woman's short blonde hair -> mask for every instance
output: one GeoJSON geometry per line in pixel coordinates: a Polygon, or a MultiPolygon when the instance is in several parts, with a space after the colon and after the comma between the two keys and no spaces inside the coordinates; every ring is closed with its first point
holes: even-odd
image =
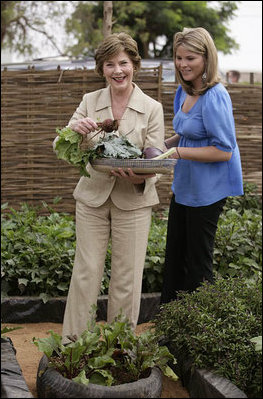
{"type": "Polygon", "coordinates": [[[211,36],[207,30],[201,27],[195,28],[184,28],[182,32],[179,32],[174,35],[173,50],[173,55],[175,66],[176,77],[177,81],[181,84],[184,90],[190,95],[201,95],[205,93],[207,89],[213,86],[221,80],[218,73],[218,56],[216,47],[213,40],[211,36]],[[176,53],[179,46],[181,45],[189,51],[203,55],[205,67],[204,71],[206,75],[205,79],[203,79],[203,87],[199,90],[195,90],[191,82],[185,81],[182,77],[181,73],[177,70],[176,65],[176,53]]]}
{"type": "Polygon", "coordinates": [[[105,61],[109,60],[109,59],[122,51],[126,52],[133,64],[136,72],[140,69],[141,65],[141,58],[139,54],[138,49],[137,42],[127,33],[122,32],[120,33],[114,33],[109,36],[105,38],[98,48],[95,54],[95,59],[96,65],[95,70],[102,78],[103,74],[103,65],[105,61]]]}

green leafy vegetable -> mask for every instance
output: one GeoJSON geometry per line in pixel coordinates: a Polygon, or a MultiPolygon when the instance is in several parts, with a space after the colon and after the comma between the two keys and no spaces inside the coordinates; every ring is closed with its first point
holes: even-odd
{"type": "Polygon", "coordinates": [[[127,319],[120,313],[112,323],[96,324],[94,315],[91,321],[87,323],[87,328],[78,339],[76,336],[68,336],[69,344],[62,344],[62,337],[49,330],[51,336],[46,338],[33,338],[32,342],[37,346],[39,350],[45,353],[49,361],[49,367],[53,367],[66,378],[74,380],[76,382],[86,384],[91,383],[110,386],[135,381],[149,375],[150,371],[153,367],[157,367],[168,377],[175,381],[179,378],[167,364],[169,362],[176,364],[176,360],[166,346],[159,346],[158,341],[153,332],[149,330],[138,336],[133,332],[127,319]]]}
{"type": "Polygon", "coordinates": [[[106,137],[100,140],[93,148],[99,158],[119,158],[123,159],[132,158],[139,158],[142,154],[141,150],[134,145],[126,138],[122,136],[118,136],[112,133],[108,133],[106,137]]]}
{"type": "Polygon", "coordinates": [[[89,177],[89,175],[86,169],[86,165],[88,162],[91,155],[87,154],[81,149],[80,145],[82,141],[82,136],[68,127],[61,129],[56,128],[56,131],[59,135],[54,147],[57,157],[79,168],[81,175],[89,177]]]}
{"type": "Polygon", "coordinates": [[[88,177],[90,176],[86,169],[86,165],[91,161],[97,158],[119,158],[123,159],[128,158],[139,158],[142,154],[141,150],[131,143],[127,138],[120,136],[120,137],[113,133],[108,133],[97,142],[94,147],[90,148],[82,149],[81,146],[83,139],[82,135],[74,131],[68,127],[61,129],[57,128],[56,131],[59,135],[55,143],[54,148],[58,158],[63,160],[79,168],[81,175],[88,177]]]}
{"type": "Polygon", "coordinates": [[[11,332],[13,331],[16,330],[23,328],[24,327],[19,326],[13,327],[4,326],[6,327],[1,328],[1,338],[5,336],[3,335],[11,332]]]}

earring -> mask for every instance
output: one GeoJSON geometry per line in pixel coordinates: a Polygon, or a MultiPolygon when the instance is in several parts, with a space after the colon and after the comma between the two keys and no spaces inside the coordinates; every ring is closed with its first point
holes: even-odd
{"type": "Polygon", "coordinates": [[[205,82],[207,78],[207,74],[205,71],[202,76],[202,81],[205,82]]]}

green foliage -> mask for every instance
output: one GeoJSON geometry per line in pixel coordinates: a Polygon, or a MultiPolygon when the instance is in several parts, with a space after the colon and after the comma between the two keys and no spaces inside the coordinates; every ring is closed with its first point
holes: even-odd
{"type": "Polygon", "coordinates": [[[248,183],[244,183],[244,195],[237,197],[229,197],[223,212],[220,217],[215,241],[214,258],[214,268],[221,276],[238,276],[242,275],[248,279],[262,279],[262,203],[259,197],[255,194],[256,190],[256,185],[248,183]]]}
{"type": "MultiPolygon", "coordinates": [[[[35,32],[52,45],[60,55],[78,56],[93,56],[96,49],[103,38],[103,2],[78,1],[72,2],[61,1],[57,2],[51,1],[1,1],[2,48],[8,48],[24,55],[37,55],[39,51],[31,37],[35,32]],[[52,21],[53,26],[64,24],[67,38],[61,48],[55,36],[50,30],[47,21],[52,21]]],[[[214,39],[218,50],[226,54],[238,48],[238,44],[228,34],[227,24],[234,15],[238,6],[236,1],[223,1],[217,2],[217,7],[211,7],[209,1],[113,1],[113,32],[127,31],[138,43],[140,55],[144,58],[150,58],[149,45],[153,48],[153,57],[172,58],[172,47],[173,35],[185,27],[193,27],[202,26],[210,32],[214,39]],[[160,36],[165,38],[164,44],[160,44],[160,36]]]]}
{"type": "Polygon", "coordinates": [[[177,377],[167,364],[169,360],[176,364],[174,356],[170,353],[167,347],[160,347],[154,334],[149,330],[137,337],[133,331],[132,331],[128,321],[121,313],[112,323],[96,324],[94,316],[92,321],[87,323],[87,329],[83,332],[79,338],[75,337],[68,337],[71,343],[62,345],[62,337],[50,330],[50,337],[38,339],[33,338],[33,343],[37,346],[39,350],[45,353],[49,360],[49,367],[53,367],[66,378],[74,380],[75,382],[87,384],[91,383],[110,386],[134,381],[147,376],[153,367],[159,367],[166,376],[170,377],[177,381],[177,377]]]}
{"type": "Polygon", "coordinates": [[[6,336],[5,335],[5,334],[9,333],[15,330],[17,330],[22,328],[24,328],[20,326],[12,327],[4,326],[6,327],[1,328],[1,338],[6,336]]]}
{"type": "Polygon", "coordinates": [[[243,275],[248,279],[260,278],[262,271],[262,213],[256,212],[252,210],[245,210],[242,216],[234,208],[221,215],[216,236],[214,255],[214,269],[224,276],[228,275],[235,276],[243,275]]]}
{"type": "Polygon", "coordinates": [[[228,197],[224,210],[227,211],[231,209],[235,209],[238,213],[243,214],[245,210],[262,210],[262,200],[261,196],[257,193],[257,185],[253,183],[245,182],[243,182],[244,194],[245,195],[233,197],[228,197]]]}
{"type": "Polygon", "coordinates": [[[55,143],[55,151],[58,158],[63,160],[71,164],[76,167],[78,167],[80,171],[80,175],[84,176],[89,177],[89,175],[86,169],[86,166],[90,158],[92,158],[81,149],[80,145],[82,141],[82,135],[74,131],[70,127],[65,127],[61,129],[56,128],[56,132],[59,134],[58,139],[55,143]]]}
{"type": "MultiPolygon", "coordinates": [[[[222,1],[217,3],[217,8],[210,7],[209,2],[203,1],[117,1],[113,2],[113,32],[127,31],[138,43],[139,51],[142,58],[150,58],[149,46],[152,45],[153,51],[153,57],[164,57],[172,58],[172,45],[174,33],[180,31],[185,27],[194,27],[201,26],[207,29],[211,34],[215,40],[218,50],[227,54],[232,50],[238,48],[238,44],[228,35],[227,22],[232,18],[237,7],[237,2],[222,1]],[[165,43],[161,45],[159,39],[161,36],[165,38],[165,43]]],[[[77,56],[80,54],[89,55],[93,55],[96,48],[102,37],[102,28],[103,2],[76,2],[76,8],[72,15],[67,20],[66,27],[67,33],[72,33],[78,41],[73,45],[67,47],[67,53],[77,56]]]]}
{"type": "MultiPolygon", "coordinates": [[[[43,202],[44,210],[50,214],[39,216],[40,208],[35,208],[23,203],[19,211],[9,208],[7,203],[3,205],[2,222],[1,227],[2,247],[1,266],[3,295],[36,295],[42,297],[44,301],[53,296],[66,296],[71,276],[75,252],[75,225],[73,216],[63,213],[58,213],[43,202]]],[[[243,275],[248,280],[261,280],[262,270],[262,216],[261,201],[254,194],[255,186],[244,183],[245,191],[244,196],[231,198],[227,200],[225,209],[219,220],[215,242],[214,257],[214,271],[223,276],[236,276],[243,275]]],[[[161,291],[165,250],[168,210],[161,213],[153,213],[145,262],[143,278],[143,292],[157,292],[161,291]]],[[[101,286],[101,294],[107,295],[111,272],[111,241],[107,250],[104,273],[101,286]]]]}
{"type": "Polygon", "coordinates": [[[47,215],[39,215],[38,212],[41,208],[31,207],[24,203],[19,211],[15,210],[11,206],[8,210],[7,203],[2,206],[2,210],[7,210],[9,211],[1,214],[1,241],[2,239],[1,258],[2,295],[33,295],[40,296],[45,302],[49,296],[59,296],[67,294],[68,287],[71,276],[75,251],[75,224],[72,216],[62,213],[60,214],[52,210],[47,204],[43,203],[44,210],[50,213],[47,215]]]}
{"type": "MultiPolygon", "coordinates": [[[[244,195],[237,197],[229,197],[224,208],[224,210],[219,219],[215,241],[213,265],[216,273],[222,276],[238,276],[243,275],[248,280],[262,280],[262,205],[261,198],[256,193],[256,185],[244,182],[244,195]]],[[[156,292],[161,291],[164,260],[165,256],[166,233],[167,227],[167,212],[166,211],[161,215],[154,214],[150,232],[143,278],[143,292],[156,292]]]]}
{"type": "Polygon", "coordinates": [[[86,169],[88,162],[97,158],[119,158],[123,159],[140,157],[142,154],[141,150],[134,145],[126,138],[122,136],[120,137],[113,133],[107,133],[105,137],[101,137],[95,145],[91,148],[82,149],[81,144],[83,139],[82,135],[74,131],[70,127],[65,127],[62,129],[55,129],[58,134],[58,138],[55,144],[55,150],[58,158],[63,160],[80,169],[80,175],[88,177],[90,176],[86,169]]]}
{"type": "Polygon", "coordinates": [[[61,1],[57,2],[51,1],[45,1],[41,2],[37,1],[1,1],[1,43],[2,49],[7,48],[20,54],[30,56],[39,54],[39,49],[35,44],[37,41],[32,40],[32,34],[36,35],[36,33],[48,42],[52,44],[59,54],[62,54],[55,37],[48,26],[46,25],[47,21],[52,21],[53,25],[61,24],[61,16],[63,16],[67,7],[67,2],[61,1]]]}
{"type": "Polygon", "coordinates": [[[163,268],[165,257],[166,235],[167,229],[168,211],[163,211],[162,214],[153,213],[146,255],[145,262],[143,278],[143,292],[157,292],[161,291],[162,282],[163,278],[163,268]]]}
{"type": "Polygon", "coordinates": [[[77,43],[73,44],[68,44],[64,52],[70,55],[77,56],[81,55],[84,56],[94,56],[94,49],[96,49],[103,39],[102,25],[103,23],[103,12],[98,16],[94,11],[94,4],[86,1],[87,2],[75,2],[76,7],[72,14],[66,19],[65,28],[67,34],[73,34],[74,38],[76,39],[77,43]]]}
{"type": "Polygon", "coordinates": [[[250,341],[255,344],[255,349],[256,351],[260,351],[262,354],[262,336],[259,336],[252,338],[250,341]]]}
{"type": "Polygon", "coordinates": [[[101,139],[94,145],[93,149],[97,157],[122,159],[137,158],[141,157],[142,153],[140,149],[130,142],[126,137],[122,136],[117,136],[113,133],[108,133],[105,137],[101,139]]]}
{"type": "Polygon", "coordinates": [[[210,370],[230,380],[250,397],[262,397],[262,352],[258,351],[251,339],[262,335],[262,288],[260,284],[255,282],[247,286],[245,278],[230,278],[218,278],[213,285],[206,282],[193,293],[181,292],[178,300],[169,303],[162,306],[154,321],[157,336],[165,338],[165,342],[169,342],[169,347],[176,357],[190,358],[196,367],[210,370]]]}

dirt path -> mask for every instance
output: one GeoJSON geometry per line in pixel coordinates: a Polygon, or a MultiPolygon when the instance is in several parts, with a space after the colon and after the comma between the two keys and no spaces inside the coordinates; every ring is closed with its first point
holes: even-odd
{"type": "MultiPolygon", "coordinates": [[[[37,398],[36,383],[36,376],[39,362],[43,354],[32,342],[32,337],[43,338],[49,336],[48,331],[52,330],[60,335],[62,331],[62,324],[52,323],[37,323],[19,324],[3,323],[2,328],[6,326],[11,327],[20,326],[23,328],[11,332],[7,334],[11,339],[16,350],[16,357],[22,371],[23,376],[29,389],[34,397],[37,398]]],[[[189,398],[188,392],[182,385],[180,380],[174,382],[164,376],[163,385],[162,398],[189,398]]],[[[148,322],[137,326],[136,333],[139,334],[149,328],[148,322]]]]}

